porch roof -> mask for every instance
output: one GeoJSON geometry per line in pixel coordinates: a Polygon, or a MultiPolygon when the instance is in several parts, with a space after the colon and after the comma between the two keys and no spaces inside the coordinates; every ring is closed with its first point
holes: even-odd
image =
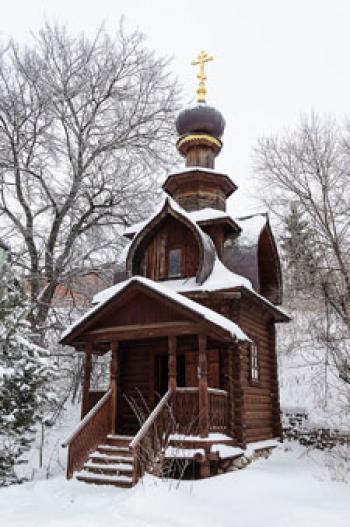
{"type": "Polygon", "coordinates": [[[67,328],[61,337],[61,343],[66,344],[70,344],[70,337],[79,335],[80,331],[86,323],[93,319],[95,314],[99,312],[123,293],[128,288],[133,284],[137,284],[184,308],[195,315],[199,316],[200,320],[216,327],[223,331],[233,340],[246,341],[250,341],[249,337],[243,332],[239,326],[227,318],[204,306],[182,295],[163,286],[159,282],[155,282],[147,278],[138,276],[134,276],[128,280],[115,285],[107,290],[104,296],[100,295],[100,302],[92,308],[73,324],[67,328]]]}

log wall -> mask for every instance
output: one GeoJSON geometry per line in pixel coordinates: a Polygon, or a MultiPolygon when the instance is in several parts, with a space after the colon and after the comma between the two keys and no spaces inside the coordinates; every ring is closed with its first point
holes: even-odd
{"type": "Polygon", "coordinates": [[[229,301],[220,300],[214,298],[203,300],[201,303],[231,319],[239,325],[242,329],[258,346],[259,368],[259,379],[256,383],[250,379],[250,349],[246,344],[234,345],[231,350],[224,351],[226,358],[220,362],[225,365],[229,396],[228,400],[229,424],[239,444],[243,445],[247,443],[282,436],[280,416],[278,374],[276,353],[275,330],[274,322],[260,305],[243,297],[239,300],[229,301]]]}
{"type": "Polygon", "coordinates": [[[258,346],[259,379],[255,381],[250,378],[250,350],[247,346],[241,350],[241,366],[242,373],[241,377],[242,399],[242,417],[246,428],[245,437],[247,443],[281,436],[279,409],[278,383],[274,328],[273,322],[265,316],[264,312],[249,304],[246,300],[242,299],[239,311],[238,324],[258,346]]]}

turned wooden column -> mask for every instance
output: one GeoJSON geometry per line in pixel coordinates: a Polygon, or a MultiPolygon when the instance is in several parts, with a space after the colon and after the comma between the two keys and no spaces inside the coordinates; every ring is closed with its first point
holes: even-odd
{"type": "Polygon", "coordinates": [[[81,418],[82,418],[88,413],[89,409],[89,394],[91,378],[92,364],[92,355],[93,349],[92,344],[88,343],[85,348],[85,353],[83,371],[82,395],[81,418]]]}
{"type": "Polygon", "coordinates": [[[209,402],[208,391],[207,368],[207,356],[206,351],[207,343],[207,339],[205,335],[199,335],[198,338],[199,345],[198,364],[198,378],[199,400],[199,435],[202,437],[207,437],[209,432],[209,402]]]}
{"type": "Polygon", "coordinates": [[[113,435],[116,431],[117,402],[118,392],[117,386],[118,364],[118,358],[119,342],[114,340],[111,344],[111,352],[112,352],[110,368],[110,388],[112,391],[112,407],[111,432],[113,435]]]}
{"type": "Polygon", "coordinates": [[[176,350],[176,336],[169,336],[168,339],[168,390],[171,392],[175,392],[177,385],[177,373],[176,350]]]}

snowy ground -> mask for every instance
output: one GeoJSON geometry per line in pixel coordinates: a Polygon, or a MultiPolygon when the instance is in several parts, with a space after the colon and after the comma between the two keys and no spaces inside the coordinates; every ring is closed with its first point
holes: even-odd
{"type": "Polygon", "coordinates": [[[2,527],[107,527],[111,526],[126,527],[197,527],[228,527],[232,526],[245,527],[348,527],[350,523],[350,484],[333,482],[321,462],[321,453],[309,453],[301,447],[293,444],[292,450],[285,451],[285,446],[278,448],[269,459],[256,461],[246,469],[206,480],[191,482],[181,482],[179,489],[174,482],[160,482],[149,477],[144,483],[128,490],[85,485],[74,480],[68,482],[61,476],[2,489],[0,493],[0,523],[2,527]]]}

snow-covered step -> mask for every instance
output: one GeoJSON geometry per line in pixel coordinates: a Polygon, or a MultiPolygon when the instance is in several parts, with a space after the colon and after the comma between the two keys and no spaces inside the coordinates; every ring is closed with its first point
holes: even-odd
{"type": "Polygon", "coordinates": [[[110,445],[104,444],[105,445],[100,445],[97,447],[98,451],[102,452],[103,453],[115,454],[121,456],[130,456],[131,454],[129,447],[119,446],[110,445]]]}
{"type": "Polygon", "coordinates": [[[94,473],[84,470],[83,470],[76,474],[76,479],[83,482],[102,485],[112,485],[120,487],[124,487],[127,488],[132,486],[132,478],[128,476],[124,475],[112,475],[98,474],[94,473]]]}
{"type": "Polygon", "coordinates": [[[103,450],[120,451],[130,452],[129,448],[128,447],[118,446],[109,445],[103,444],[105,445],[99,445],[98,447],[99,451],[100,449],[103,450]]]}
{"type": "Polygon", "coordinates": [[[133,457],[129,456],[124,456],[111,455],[104,453],[96,451],[91,454],[90,453],[89,459],[93,460],[99,463],[105,463],[109,464],[118,463],[132,463],[133,461],[133,457]]]}
{"type": "Polygon", "coordinates": [[[89,459],[92,459],[98,463],[132,463],[133,461],[133,457],[131,456],[125,456],[123,455],[121,456],[106,454],[102,452],[98,452],[98,450],[96,450],[90,454],[89,459]]]}
{"type": "Polygon", "coordinates": [[[126,440],[130,442],[131,442],[134,436],[129,436],[114,434],[108,434],[107,437],[107,439],[122,440],[126,440]]]}
{"type": "Polygon", "coordinates": [[[101,471],[110,472],[131,473],[133,469],[133,465],[129,463],[117,463],[113,464],[101,463],[96,463],[91,460],[90,460],[84,465],[84,469],[91,470],[96,471],[94,470],[101,471]]]}
{"type": "Polygon", "coordinates": [[[106,440],[106,444],[113,446],[124,447],[128,447],[133,438],[132,436],[126,436],[115,434],[108,434],[106,440]]]}

